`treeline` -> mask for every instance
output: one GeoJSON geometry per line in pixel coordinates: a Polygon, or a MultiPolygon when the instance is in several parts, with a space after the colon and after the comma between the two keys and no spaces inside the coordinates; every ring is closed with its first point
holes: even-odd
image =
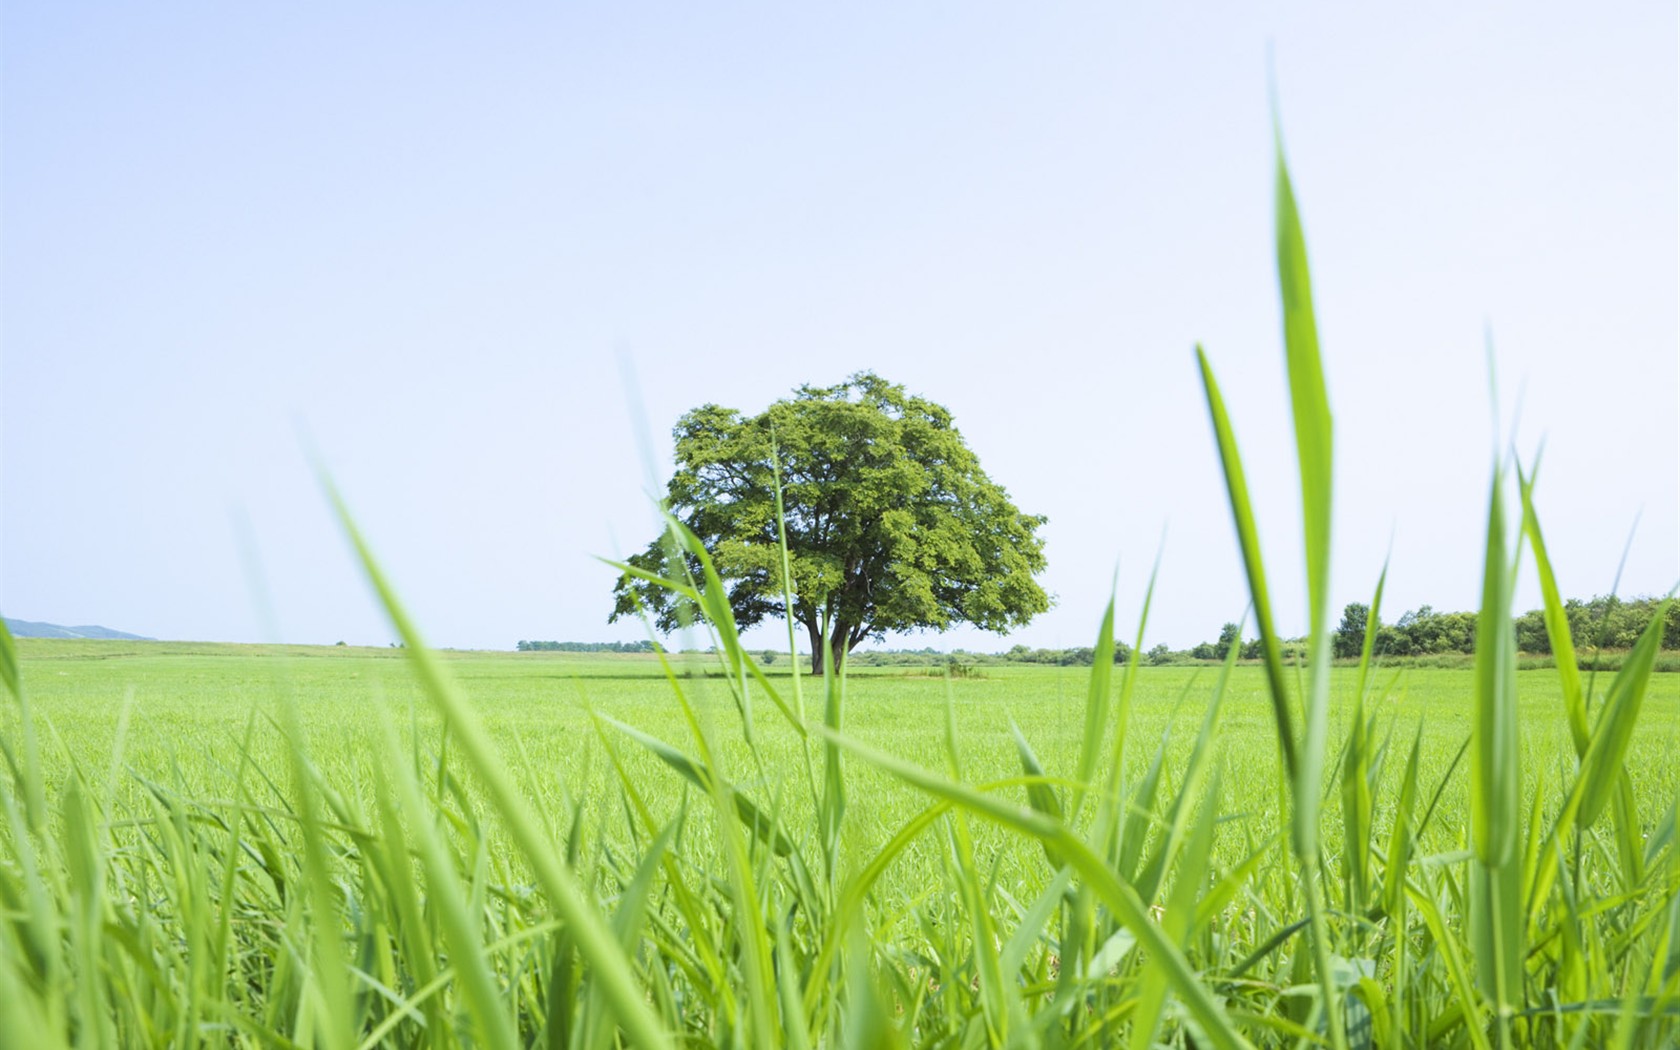
{"type": "MultiPolygon", "coordinates": [[[[1475,653],[1477,614],[1473,612],[1439,612],[1426,605],[1402,614],[1394,623],[1379,622],[1371,650],[1376,658],[1403,658],[1475,653]]],[[[1584,657],[1596,650],[1624,650],[1632,647],[1650,625],[1664,602],[1660,598],[1601,595],[1586,601],[1571,599],[1563,603],[1574,648],[1584,657]]],[[[1240,631],[1235,623],[1226,623],[1216,641],[1204,642],[1183,651],[1158,645],[1145,654],[1149,663],[1222,660],[1240,631]]],[[[1357,659],[1363,650],[1369,610],[1364,603],[1349,603],[1332,637],[1334,658],[1357,659]]],[[[1553,651],[1542,610],[1534,609],[1512,620],[1517,649],[1526,655],[1549,656],[1553,651]]],[[[1680,602],[1668,607],[1662,629],[1661,648],[1680,651],[1680,602]]],[[[1305,656],[1306,640],[1297,638],[1281,641],[1285,657],[1305,656]]],[[[1262,655],[1258,639],[1240,641],[1239,657],[1256,660],[1262,655]]]]}
{"type": "MultiPolygon", "coordinates": [[[[1428,605],[1406,612],[1391,624],[1379,621],[1372,654],[1382,659],[1474,654],[1477,616],[1474,612],[1438,612],[1428,605]]],[[[1623,598],[1603,594],[1586,601],[1570,598],[1564,605],[1573,644],[1583,659],[1596,650],[1624,650],[1632,647],[1656,616],[1663,599],[1651,597],[1623,598]]],[[[857,667],[929,666],[973,667],[1004,664],[1090,666],[1095,658],[1093,647],[1050,649],[1016,645],[1004,653],[981,653],[958,649],[947,653],[933,648],[855,650],[846,662],[857,667]]],[[[1143,653],[1143,661],[1154,665],[1223,660],[1234,641],[1243,660],[1262,658],[1260,640],[1240,638],[1239,624],[1227,622],[1216,638],[1179,651],[1161,643],[1143,653]]],[[[1362,651],[1369,609],[1364,603],[1348,604],[1332,637],[1335,658],[1356,659],[1362,651]]],[[[518,651],[608,652],[650,654],[661,650],[653,641],[595,643],[539,641],[518,641],[518,651]]],[[[1553,652],[1541,609],[1524,613],[1513,620],[1517,649],[1526,655],[1549,656],[1553,652]]],[[[1661,648],[1680,651],[1680,604],[1669,606],[1662,631],[1661,648]]],[[[1283,657],[1290,660],[1305,657],[1306,639],[1281,639],[1283,657]]],[[[1116,664],[1130,660],[1130,647],[1116,639],[1114,657],[1116,664]]],[[[759,658],[769,664],[781,654],[767,649],[759,658]]]]}
{"type": "MultiPolygon", "coordinates": [[[[1572,598],[1563,604],[1574,649],[1583,653],[1598,649],[1620,650],[1630,648],[1649,627],[1663,606],[1662,599],[1651,597],[1623,598],[1602,594],[1587,601],[1572,598]]],[[[1391,625],[1379,624],[1372,646],[1374,654],[1386,656],[1422,656],[1452,653],[1474,653],[1476,638],[1476,614],[1468,612],[1436,613],[1429,605],[1403,615],[1391,625]]],[[[1364,643],[1368,607],[1355,602],[1346,607],[1335,637],[1335,656],[1347,658],[1358,656],[1364,643]]],[[[1550,656],[1552,646],[1542,610],[1536,609],[1515,618],[1513,627],[1519,652],[1550,656]]],[[[1669,605],[1661,629],[1661,648],[1680,649],[1680,605],[1669,605]]]]}
{"type": "Polygon", "coordinates": [[[632,642],[587,642],[535,641],[519,640],[516,646],[517,651],[552,651],[586,653],[603,653],[650,654],[661,650],[651,639],[632,642]]]}
{"type": "MultiPolygon", "coordinates": [[[[1629,649],[1652,622],[1662,604],[1662,599],[1650,597],[1620,599],[1613,596],[1599,596],[1588,602],[1566,600],[1564,608],[1569,621],[1571,638],[1577,649],[1629,649]]],[[[1516,621],[1518,648],[1526,652],[1550,654],[1551,649],[1541,612],[1537,610],[1525,614],[1516,621]]],[[[1664,649],[1680,649],[1680,604],[1670,604],[1664,619],[1661,644],[1664,649]]]]}

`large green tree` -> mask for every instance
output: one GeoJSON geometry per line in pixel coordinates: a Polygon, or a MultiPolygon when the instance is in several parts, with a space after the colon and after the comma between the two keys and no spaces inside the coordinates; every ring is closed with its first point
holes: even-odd
{"type": "MultiPolygon", "coordinates": [[[[987,476],[955,427],[948,410],[866,371],[830,387],[805,386],[754,417],[710,403],[685,414],[674,429],[676,469],[666,492],[666,507],[705,545],[726,588],[736,622],[743,628],[786,613],[805,628],[811,642],[814,670],[821,672],[827,633],[827,657],[836,668],[864,638],[919,628],[946,629],[961,622],[1002,633],[1050,607],[1050,598],[1034,578],[1046,565],[1038,529],[1046,519],[1018,511],[1004,489],[987,476]],[[778,463],[793,595],[791,610],[785,608],[776,505],[778,463]]],[[[613,620],[643,607],[661,631],[671,631],[699,610],[666,589],[625,573],[616,584],[613,620]]],[[[628,560],[638,569],[669,577],[687,571],[699,580],[699,565],[689,554],[686,568],[669,564],[673,546],[662,537],[628,560]]]]}

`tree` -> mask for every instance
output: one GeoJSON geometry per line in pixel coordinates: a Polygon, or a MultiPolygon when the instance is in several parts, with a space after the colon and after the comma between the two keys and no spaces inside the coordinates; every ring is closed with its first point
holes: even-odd
{"type": "Polygon", "coordinates": [[[1550,655],[1552,651],[1551,640],[1541,610],[1532,610],[1515,619],[1516,646],[1519,652],[1550,655]]]}
{"type": "Polygon", "coordinates": [[[1216,643],[1216,647],[1220,658],[1223,658],[1234,644],[1240,646],[1240,626],[1233,622],[1226,622],[1222,627],[1216,643]]]}
{"type": "MultiPolygon", "coordinates": [[[[674,429],[676,470],[667,487],[666,509],[706,547],[725,589],[737,624],[747,628],[769,617],[790,615],[810,636],[814,673],[823,670],[825,633],[828,659],[835,668],[864,638],[924,627],[941,631],[962,622],[999,633],[1026,623],[1051,602],[1034,578],[1046,565],[1038,529],[1047,519],[1022,513],[985,473],[953,424],[949,411],[867,371],[831,387],[804,386],[754,417],[710,403],[685,414],[674,429]],[[776,504],[779,464],[793,609],[785,609],[776,504]]],[[[617,582],[612,620],[644,607],[664,632],[700,615],[694,604],[657,585],[625,573],[617,582]]],[[[633,567],[656,575],[701,578],[698,558],[660,538],[628,560],[633,567]]]]}
{"type": "Polygon", "coordinates": [[[1334,634],[1332,642],[1334,656],[1340,658],[1356,658],[1362,654],[1369,613],[1369,609],[1365,604],[1354,602],[1346,606],[1340,623],[1334,634]]]}

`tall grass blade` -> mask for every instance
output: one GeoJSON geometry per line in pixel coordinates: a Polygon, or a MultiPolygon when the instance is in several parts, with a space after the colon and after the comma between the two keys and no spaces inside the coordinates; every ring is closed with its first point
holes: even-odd
{"type": "MultiPolygon", "coordinates": [[[[714,789],[715,777],[704,763],[685,754],[665,743],[606,715],[598,715],[601,720],[642,745],[690,782],[708,792],[714,789]]],[[[730,788],[734,810],[741,823],[778,855],[786,856],[793,852],[794,844],[781,830],[774,819],[737,789],[730,788]]]]}
{"type": "Polygon", "coordinates": [[[1543,597],[1543,618],[1562,688],[1567,720],[1578,757],[1585,754],[1589,741],[1589,733],[1585,697],[1569,621],[1556,580],[1533,501],[1534,473],[1524,474],[1520,465],[1516,464],[1523,511],[1523,529],[1533,553],[1543,597]]]}
{"type": "Polygon", "coordinates": [[[1084,786],[1092,781],[1101,752],[1101,744],[1110,712],[1112,675],[1114,659],[1114,626],[1115,600],[1112,590],[1093,651],[1093,665],[1089,681],[1083,734],[1081,740],[1076,777],[1080,786],[1075,788],[1071,808],[1076,819],[1081,809],[1087,790],[1084,786]]]}
{"type": "Polygon", "coordinates": [[[1124,881],[1067,826],[1028,809],[1006,803],[988,793],[949,780],[837,733],[833,739],[848,751],[883,770],[974,815],[1056,847],[1072,866],[1167,975],[1169,985],[1216,1046],[1232,1049],[1249,1046],[1179,949],[1152,919],[1134,887],[1124,881]]]}
{"type": "Polygon", "coordinates": [[[28,828],[38,830],[44,824],[46,807],[44,779],[42,775],[34,720],[18,664],[14,639],[4,621],[0,616],[0,681],[17,703],[19,718],[18,731],[23,752],[20,766],[7,745],[6,754],[24,802],[28,828]]]}
{"type": "Polygon", "coordinates": [[[1132,700],[1138,680],[1144,641],[1162,556],[1162,547],[1158,549],[1146,588],[1132,647],[1128,658],[1115,709],[1115,725],[1109,761],[1109,769],[1096,817],[1097,834],[1095,843],[1099,853],[1112,857],[1119,847],[1120,820],[1116,811],[1122,804],[1122,786],[1126,771],[1128,734],[1131,721],[1132,700]]]}
{"type": "Polygon", "coordinates": [[[1578,823],[1581,830],[1589,829],[1620,786],[1625,775],[1625,761],[1661,643],[1670,601],[1664,600],[1612,681],[1581,764],[1583,787],[1578,823]]]}
{"type": "Polygon", "coordinates": [[[1340,995],[1333,992],[1330,965],[1329,936],[1320,901],[1319,877],[1320,796],[1327,745],[1331,656],[1329,580],[1333,470],[1333,429],[1320,356],[1304,236],[1280,138],[1276,147],[1276,214],[1278,274],[1283,313],[1286,358],[1300,477],[1309,612],[1308,673],[1304,701],[1304,737],[1295,774],[1291,830],[1312,921],[1314,947],[1322,1000],[1333,1047],[1342,1050],[1346,1043],[1340,995]]]}
{"type": "Polygon", "coordinates": [[[787,539],[782,474],[775,440],[773,433],[770,450],[774,483],[774,499],[784,612],[788,638],[788,650],[791,666],[790,672],[798,721],[802,725],[806,718],[802,684],[803,676],[799,664],[794,614],[796,598],[787,539]]]}
{"type": "MultiPolygon", "coordinates": [[[[1053,820],[1060,821],[1064,819],[1063,809],[1054,789],[1048,783],[1045,771],[1037,756],[1015,723],[1011,719],[1010,727],[1024,774],[1029,778],[1026,787],[1029,804],[1036,810],[1053,820]]],[[[1051,845],[1045,843],[1044,850],[1052,870],[1063,869],[1063,861],[1051,845]]]]}
{"type": "MultiPolygon", "coordinates": [[[[474,920],[474,904],[463,887],[443,835],[429,813],[415,772],[402,761],[400,746],[387,726],[387,770],[378,776],[387,811],[402,824],[402,814],[410,815],[407,824],[428,888],[423,905],[416,901],[406,902],[435,916],[469,1012],[470,1024],[487,1047],[511,1047],[517,1045],[516,1030],[490,962],[484,957],[481,932],[474,920]]],[[[409,920],[419,922],[420,911],[410,913],[409,920]]],[[[406,857],[399,861],[403,869],[410,868],[406,857]]]]}
{"type": "Polygon", "coordinates": [[[308,900],[311,943],[307,988],[312,998],[318,998],[321,1017],[315,1028],[318,1040],[330,1050],[347,1050],[354,1045],[355,1022],[350,999],[350,972],[344,949],[341,920],[328,855],[329,847],[318,810],[318,786],[316,776],[308,762],[294,704],[286,702],[287,748],[292,774],[292,796],[296,799],[303,842],[303,881],[308,900]]]}
{"type": "Polygon", "coordinates": [[[1351,911],[1363,911],[1369,896],[1374,774],[1373,765],[1374,725],[1366,720],[1365,705],[1375,635],[1378,629],[1380,608],[1387,570],[1385,564],[1367,613],[1350,729],[1341,771],[1344,838],[1343,860],[1348,880],[1348,906],[1351,911]]]}
{"type": "Polygon", "coordinates": [[[1297,852],[1303,857],[1317,856],[1318,823],[1317,800],[1321,782],[1328,725],[1330,651],[1329,628],[1329,580],[1333,460],[1332,422],[1320,358],[1305,241],[1281,141],[1276,148],[1277,257],[1287,365],[1300,476],[1309,606],[1308,685],[1304,706],[1306,725],[1295,790],[1296,818],[1293,825],[1297,852]]]}
{"type": "MultiPolygon", "coordinates": [[[[831,737],[826,737],[824,743],[822,789],[819,811],[819,824],[831,878],[838,861],[847,797],[842,752],[831,737]]],[[[825,658],[823,662],[824,707],[823,726],[831,733],[839,733],[843,726],[845,680],[842,667],[838,674],[833,665],[834,660],[825,658]]],[[[828,624],[824,624],[821,634],[821,643],[825,653],[831,652],[828,624]]]]}
{"type": "Polygon", "coordinates": [[[1296,735],[1291,712],[1292,705],[1283,658],[1271,606],[1259,540],[1241,456],[1220,389],[1204,350],[1198,345],[1196,355],[1227,488],[1227,492],[1247,577],[1280,747],[1287,776],[1293,781],[1299,766],[1296,735]]]}
{"type": "Polygon", "coordinates": [[[1507,553],[1502,493],[1503,470],[1495,470],[1490,492],[1483,587],[1476,639],[1474,718],[1470,789],[1471,837],[1476,858],[1472,874],[1470,915],[1478,986],[1497,1011],[1501,1046],[1509,1041],[1509,1016],[1519,1009],[1522,992],[1523,926],[1521,919],[1520,857],[1518,852],[1524,808],[1520,787],[1515,648],[1511,617],[1512,569],[1507,553]]]}
{"type": "Polygon", "coordinates": [[[0,684],[15,698],[20,698],[21,688],[21,680],[16,655],[15,642],[4,617],[0,617],[0,684]]]}
{"type": "Polygon", "coordinates": [[[429,697],[452,726],[458,743],[506,825],[508,833],[537,878],[550,904],[571,929],[580,954],[593,969],[611,1009],[629,1035],[643,1047],[671,1050],[670,1036],[647,1004],[630,964],[598,911],[541,828],[542,824],[506,773],[504,765],[476,715],[424,642],[384,576],[337,490],[323,475],[323,483],[341,524],[375,592],[406,647],[406,652],[429,697]]]}

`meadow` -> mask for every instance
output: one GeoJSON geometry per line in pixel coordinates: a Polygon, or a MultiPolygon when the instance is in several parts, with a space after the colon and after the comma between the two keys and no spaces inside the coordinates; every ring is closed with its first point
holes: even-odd
{"type": "Polygon", "coordinates": [[[1299,218],[1279,156],[1278,260],[1302,513],[1309,620],[1306,644],[1285,658],[1235,432],[1206,354],[1198,359],[1263,658],[1190,668],[1140,665],[1148,611],[1093,610],[1093,667],[985,667],[976,678],[889,667],[807,678],[743,648],[724,584],[700,541],[673,517],[668,535],[696,569],[676,579],[620,564],[700,611],[717,652],[707,658],[431,651],[329,481],[328,495],[403,650],[15,641],[1,627],[0,1046],[732,1048],[1421,1047],[1674,1047],[1680,1037],[1680,768],[1675,747],[1680,676],[1654,675],[1667,605],[1610,671],[1581,673],[1532,497],[1535,467],[1499,451],[1492,466],[1474,659],[1468,668],[1387,667],[1372,653],[1384,581],[1376,581],[1359,660],[1333,664],[1329,573],[1333,439],[1299,218]],[[1520,670],[1510,602],[1517,572],[1538,573],[1554,667],[1520,670]],[[1131,640],[1129,664],[1115,666],[1116,624],[1131,640]]]}
{"type": "MultiPolygon", "coordinates": [[[[23,639],[16,654],[41,732],[41,771],[56,812],[93,803],[103,827],[78,849],[60,826],[44,854],[106,866],[93,945],[76,946],[77,876],[9,872],[8,1045],[478,1045],[497,1041],[455,958],[472,944],[512,1044],[613,1045],[587,977],[570,976],[585,1023],[555,1027],[566,934],[542,903],[505,815],[473,788],[408,650],[23,639]],[[307,836],[317,835],[352,994],[338,1032],[312,984],[311,904],[285,888],[308,882],[307,836]],[[442,856],[381,869],[361,854],[416,815],[392,811],[392,764],[405,764],[442,856]],[[61,896],[60,964],[29,973],[29,893],[61,896]],[[446,913],[422,894],[459,893],[466,944],[450,940],[446,913]],[[315,792],[323,805],[310,831],[299,795],[315,792]],[[405,916],[398,870],[415,878],[405,916]]],[[[750,851],[762,901],[792,909],[772,951],[778,999],[792,969],[812,1046],[836,1039],[848,1045],[1108,1045],[1130,1032],[1147,963],[1122,926],[1088,947],[1085,980],[1070,1003],[1059,968],[1066,949],[1044,903],[1077,899],[1040,839],[992,821],[963,820],[878,763],[842,759],[845,800],[830,886],[819,871],[797,876],[742,823],[711,820],[706,789],[605,719],[615,719],[688,753],[705,739],[710,760],[784,829],[805,829],[793,852],[819,866],[822,797],[811,742],[769,711],[767,688],[792,693],[788,661],[765,670],[750,742],[722,657],[535,653],[437,652],[435,665],[458,686],[556,850],[568,849],[588,900],[618,917],[643,893],[638,967],[670,967],[662,1006],[673,1035],[695,1045],[798,1045],[782,1031],[756,1038],[749,1018],[721,1011],[717,985],[745,980],[728,931],[730,844],[750,851]],[[832,967],[849,947],[868,956],[850,996],[817,979],[825,932],[796,918],[800,906],[850,913],[832,967]],[[1002,1007],[987,1008],[986,955],[1015,988],[1002,1007]],[[888,1029],[852,1016],[859,985],[888,1029]],[[710,976],[695,939],[717,937],[710,976]],[[675,865],[654,876],[647,856],[675,865]]],[[[1147,874],[1151,856],[1175,871],[1159,881],[1154,913],[1213,899],[1187,952],[1206,977],[1247,964],[1223,998],[1254,1043],[1328,1042],[1310,1023],[1299,893],[1275,857],[1289,816],[1263,666],[1132,667],[1124,783],[1140,803],[1130,831],[1150,843],[1128,862],[1147,874]],[[1188,844],[1185,805],[1207,818],[1188,844]],[[1193,858],[1163,857],[1176,832],[1193,858]]],[[[998,665],[956,680],[933,667],[862,669],[845,677],[841,728],[852,741],[926,770],[957,770],[1030,814],[1020,739],[1046,769],[1077,769],[1084,746],[1091,668],[998,665]]],[[[1365,701],[1378,749],[1366,773],[1380,858],[1396,830],[1382,803],[1411,792],[1416,879],[1461,909],[1449,870],[1467,854],[1473,670],[1407,666],[1366,672],[1365,701]]],[[[1348,919],[1345,991],[1357,1009],[1386,1002],[1392,1016],[1356,1022],[1354,1046],[1473,1045],[1442,948],[1424,922],[1390,945],[1348,919]],[[1409,941],[1413,974],[1395,973],[1409,941]]],[[[1654,675],[1627,754],[1644,834],[1670,835],[1679,782],[1680,676],[1654,675]]],[[[1516,675],[1525,795],[1542,811],[1562,804],[1575,758],[1555,668],[1516,675]]],[[[1333,738],[1350,740],[1361,667],[1334,668],[1333,738]]],[[[1543,1044],[1566,1031],[1608,1034],[1618,1013],[1559,1013],[1543,1044]]],[[[1198,1046],[1196,1021],[1168,999],[1160,1039],[1198,1046]]],[[[1634,1043],[1663,1046],[1673,1029],[1659,1013],[1634,1043]]],[[[1326,855],[1343,855],[1343,824],[1326,822],[1326,855]]],[[[9,796],[13,835],[28,836],[17,796],[9,796]]],[[[1670,876],[1657,874],[1643,892],[1663,896],[1670,876]]],[[[1623,918],[1609,925],[1624,939],[1640,925],[1623,918]]],[[[1328,878],[1347,883],[1347,865],[1331,861],[1328,878]]]]}
{"type": "MultiPolygon", "coordinates": [[[[42,753],[48,781],[62,781],[76,755],[121,763],[116,785],[124,807],[143,802],[147,782],[164,784],[184,797],[217,797],[232,766],[230,747],[247,745],[258,769],[288,768],[282,708],[290,704],[310,761],[333,785],[368,785],[391,729],[410,747],[438,748],[443,722],[401,649],[36,640],[18,642],[20,664],[51,743],[42,753]]],[[[600,827],[603,843],[629,849],[614,773],[590,714],[605,715],[686,749],[690,727],[655,656],[445,651],[438,654],[500,748],[532,776],[523,786],[544,810],[581,806],[600,827]]],[[[925,668],[860,669],[847,674],[844,729],[856,740],[928,769],[945,766],[947,706],[961,742],[964,774],[976,782],[1005,780],[1022,772],[1012,727],[1017,727],[1047,769],[1074,767],[1082,746],[1089,668],[994,665],[977,677],[948,678],[931,663],[925,668]]],[[[795,826],[811,818],[796,732],[764,716],[749,749],[718,658],[686,654],[672,664],[728,764],[756,771],[740,785],[758,798],[780,798],[795,826]]],[[[1279,819],[1277,746],[1263,668],[1251,662],[1234,667],[1211,726],[1229,798],[1262,803],[1222,814],[1259,838],[1276,833],[1279,819]]],[[[1471,670],[1408,666],[1382,672],[1371,702],[1382,732],[1407,744],[1420,733],[1420,774],[1427,783],[1440,782],[1470,735],[1471,670]]],[[[1139,778],[1160,747],[1168,777],[1175,777],[1196,742],[1220,667],[1139,667],[1130,729],[1135,741],[1130,780],[1139,778]]],[[[1680,675],[1655,675],[1627,761],[1640,772],[1641,821],[1653,827],[1667,815],[1680,788],[1680,764],[1670,752],[1680,737],[1680,675]]],[[[1543,796],[1572,756],[1555,669],[1521,671],[1518,689],[1524,765],[1543,796]]],[[[925,805],[925,796],[896,778],[859,764],[850,769],[847,833],[866,857],[925,805]]],[[[974,830],[975,845],[1009,874],[1012,894],[1033,896],[1046,880],[1043,852],[1031,841],[982,824],[974,830]]],[[[672,813],[690,784],[650,752],[631,745],[617,756],[656,811],[672,813]]],[[[1440,797],[1436,847],[1451,851],[1465,830],[1465,778],[1458,777],[1440,797]]],[[[1338,667],[1332,715],[1336,739],[1346,738],[1357,667],[1338,667]]],[[[925,874],[912,865],[888,870],[884,881],[911,895],[925,874]]],[[[1224,835],[1225,864],[1238,862],[1244,836],[1224,835]]],[[[764,670],[785,691],[791,674],[785,660],[764,670]]],[[[1389,762],[1377,791],[1392,791],[1402,766],[1389,762]]],[[[510,843],[492,834],[487,847],[507,856],[510,843]]],[[[81,772],[110,774],[96,763],[81,772]]]]}

